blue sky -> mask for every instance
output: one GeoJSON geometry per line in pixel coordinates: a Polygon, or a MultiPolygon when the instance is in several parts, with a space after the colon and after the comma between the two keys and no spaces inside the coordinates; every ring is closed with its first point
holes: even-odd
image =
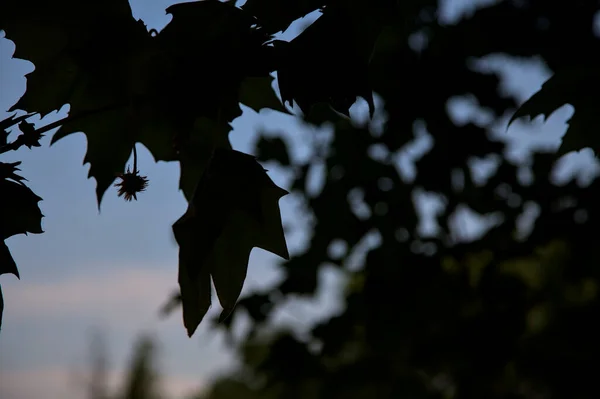
{"type": "MultiPolygon", "coordinates": [[[[139,147],[139,168],[151,180],[147,191],[138,196],[139,201],[127,203],[112,189],[106,194],[99,214],[95,200],[95,181],[87,178],[89,165],[81,166],[87,145],[83,134],[72,135],[49,148],[50,133],[39,148],[3,154],[2,162],[21,160],[23,173],[32,189],[43,198],[40,207],[46,216],[43,220],[44,234],[12,237],[8,244],[20,268],[21,280],[4,274],[1,279],[6,305],[3,329],[0,335],[0,396],[4,399],[56,398],[67,399],[82,397],[80,378],[85,371],[91,329],[100,328],[108,338],[112,380],[118,381],[133,340],[139,332],[150,332],[159,338],[166,391],[179,395],[202,386],[213,376],[231,366],[235,360],[220,335],[201,326],[192,339],[187,338],[178,312],[165,320],[157,318],[157,310],[177,284],[177,248],[171,234],[171,225],[185,210],[186,204],[177,187],[179,171],[175,163],[155,163],[144,147],[139,147]]],[[[234,130],[230,137],[234,148],[250,153],[258,129],[284,130],[292,145],[294,158],[303,158],[309,154],[303,139],[312,129],[288,116],[270,112],[255,113],[245,108],[244,114],[234,122],[234,130]]],[[[511,157],[522,160],[531,147],[557,147],[572,109],[566,105],[550,117],[546,124],[536,120],[532,125],[517,122],[507,132],[505,126],[499,126],[496,133],[512,144],[511,157]]],[[[277,324],[293,324],[300,330],[337,309],[339,304],[334,292],[342,279],[334,270],[325,269],[322,274],[324,283],[315,301],[290,301],[274,316],[277,324]]],[[[517,93],[522,100],[537,90],[550,74],[540,63],[510,60],[500,57],[489,57],[478,62],[479,67],[502,71],[504,89],[517,93]]],[[[26,88],[25,74],[33,70],[31,62],[11,59],[15,44],[0,37],[0,120],[9,115],[2,111],[13,105],[26,88]]],[[[252,252],[245,292],[269,285],[278,279],[277,257],[258,248],[252,252]]],[[[300,199],[288,195],[281,200],[284,223],[291,229],[287,237],[292,253],[304,247],[306,219],[300,199]]],[[[170,20],[163,10],[175,1],[153,1],[131,0],[134,17],[143,19],[150,28],[162,29],[170,20]]],[[[585,179],[597,173],[590,149],[565,156],[558,175],[566,179],[576,172],[585,179]]],[[[431,145],[431,140],[424,132],[398,154],[398,167],[410,175],[413,160],[431,145]]],[[[487,117],[469,99],[458,99],[449,105],[457,121],[483,120],[487,117]]],[[[473,1],[448,1],[443,10],[444,19],[451,20],[472,7],[473,1]]],[[[290,185],[287,174],[269,164],[270,175],[277,184],[285,188],[290,185]]],[[[293,25],[283,36],[287,40],[316,15],[293,25]]],[[[353,109],[353,117],[360,120],[366,116],[365,105],[359,101],[353,109]]],[[[435,200],[424,196],[420,202],[425,214],[435,208],[435,200]]],[[[57,114],[48,116],[38,127],[65,115],[67,107],[57,114]]],[[[314,190],[318,190],[320,174],[317,170],[312,179],[314,190]]],[[[377,113],[374,125],[385,117],[377,113]]],[[[470,222],[471,229],[477,230],[477,223],[470,222]]]]}

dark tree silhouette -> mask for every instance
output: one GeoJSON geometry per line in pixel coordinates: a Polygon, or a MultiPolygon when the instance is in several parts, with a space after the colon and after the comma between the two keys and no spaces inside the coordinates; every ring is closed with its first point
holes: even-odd
{"type": "MultiPolygon", "coordinates": [[[[564,398],[596,398],[595,361],[598,356],[598,253],[595,233],[600,199],[597,180],[584,187],[574,182],[559,185],[550,178],[555,162],[565,151],[598,146],[594,134],[599,43],[592,26],[600,4],[596,1],[551,2],[539,0],[499,1],[450,26],[438,22],[438,2],[429,0],[281,1],[249,0],[239,9],[230,2],[205,1],[172,6],[173,21],[158,35],[147,33],[121,0],[97,4],[97,10],[64,0],[50,6],[38,1],[6,2],[0,6],[0,25],[17,45],[17,56],[33,60],[37,70],[29,77],[27,93],[13,108],[44,114],[69,102],[72,111],[52,141],[79,130],[87,133],[92,176],[97,179],[99,200],[125,163],[135,142],[143,143],[158,159],[179,161],[182,169],[181,187],[191,203],[187,213],[173,226],[180,246],[180,283],[185,327],[191,336],[210,305],[211,277],[224,310],[221,326],[227,328],[241,311],[253,319],[252,331],[239,347],[245,363],[232,376],[217,382],[207,398],[564,398]],[[334,126],[333,140],[323,144],[305,164],[287,154],[285,138],[258,142],[259,161],[276,160],[296,176],[289,191],[303,199],[314,217],[309,247],[281,264],[286,276],[276,287],[238,300],[250,249],[256,246],[287,257],[277,202],[285,192],[273,185],[255,159],[231,150],[227,139],[228,123],[240,113],[239,101],[255,109],[270,108],[287,112],[270,88],[272,70],[277,74],[282,101],[296,104],[308,124],[334,126]],[[286,297],[313,296],[319,283],[318,272],[325,264],[339,267],[350,277],[343,312],[313,327],[309,340],[300,340],[290,333],[269,331],[269,315],[286,297]],[[505,144],[491,139],[490,129],[512,116],[548,114],[568,102],[576,108],[560,153],[535,153],[525,165],[514,164],[505,157],[505,144]],[[518,111],[515,99],[500,90],[498,75],[473,68],[474,59],[492,54],[541,58],[556,75],[518,111]],[[407,178],[395,165],[394,158],[421,129],[433,137],[434,147],[418,160],[416,178],[407,178]],[[374,113],[373,91],[382,98],[387,119],[381,131],[348,119],[349,108],[360,95],[374,113]],[[436,214],[437,232],[425,235],[420,230],[414,195],[424,191],[439,197],[445,206],[436,214]],[[493,116],[491,123],[452,121],[447,102],[468,95],[493,116]],[[452,222],[462,207],[496,220],[480,237],[465,239],[452,222]],[[296,19],[318,8],[323,15],[289,44],[271,37],[296,19]],[[318,164],[326,165],[325,185],[317,195],[306,189],[307,174],[318,164]],[[347,266],[367,235],[377,236],[379,244],[368,251],[358,270],[347,266]],[[472,160],[493,158],[496,170],[484,179],[479,179],[472,160]],[[59,50],[40,45],[55,38],[40,35],[36,27],[68,39],[59,50]],[[530,207],[538,208],[536,221],[525,229],[521,224],[530,207]],[[347,249],[337,257],[329,248],[337,242],[347,249]],[[81,87],[77,77],[84,75],[91,84],[81,87]],[[417,34],[423,46],[410,45],[417,34]],[[142,65],[146,74],[132,76],[142,65]],[[49,84],[61,75],[60,86],[49,84]],[[110,23],[111,30],[97,29],[110,23]]],[[[6,150],[32,142],[41,131],[22,125],[22,139],[3,145],[6,150]]],[[[26,190],[14,176],[14,165],[3,165],[10,190],[26,190]]],[[[3,237],[33,229],[18,219],[3,237]]],[[[0,273],[17,271],[9,255],[2,258],[0,273]]],[[[32,212],[38,199],[29,193],[32,212]]]]}

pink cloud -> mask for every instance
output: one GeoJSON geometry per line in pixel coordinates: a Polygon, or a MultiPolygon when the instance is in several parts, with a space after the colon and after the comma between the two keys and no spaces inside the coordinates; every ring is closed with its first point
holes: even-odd
{"type": "MultiPolygon", "coordinates": [[[[36,398],[53,399],[80,399],[85,396],[85,379],[73,370],[56,367],[22,371],[15,371],[3,370],[0,374],[0,398],[5,399],[32,399],[36,398]]],[[[161,383],[162,388],[167,397],[175,399],[185,397],[202,389],[207,385],[201,378],[185,375],[166,374],[162,376],[161,383]]],[[[120,386],[124,375],[123,371],[111,371],[108,376],[109,384],[112,389],[120,386]]]]}
{"type": "Polygon", "coordinates": [[[133,317],[138,324],[145,315],[155,319],[159,308],[176,286],[177,277],[176,271],[154,270],[124,268],[118,273],[95,275],[84,275],[53,282],[29,282],[24,279],[7,285],[3,280],[3,289],[7,304],[7,323],[12,319],[56,317],[72,317],[83,313],[92,314],[99,319],[109,320],[113,322],[129,322],[133,317]]]}
{"type": "MultiPolygon", "coordinates": [[[[92,315],[99,320],[129,324],[149,323],[156,320],[158,311],[177,287],[177,267],[175,263],[169,267],[159,268],[154,265],[137,265],[125,264],[116,271],[112,266],[111,271],[102,273],[103,265],[85,265],[86,274],[70,276],[60,280],[31,282],[24,278],[20,280],[5,278],[0,279],[6,302],[5,317],[6,326],[13,320],[73,317],[83,315],[92,315]],[[97,271],[87,273],[88,269],[97,271]]],[[[269,286],[279,279],[280,272],[273,263],[277,256],[255,248],[250,257],[248,276],[243,293],[269,286]]]]}

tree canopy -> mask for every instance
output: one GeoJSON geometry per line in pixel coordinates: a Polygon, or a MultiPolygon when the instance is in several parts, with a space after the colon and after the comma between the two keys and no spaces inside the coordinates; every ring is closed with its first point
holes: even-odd
{"type": "MultiPolygon", "coordinates": [[[[600,4],[595,1],[504,0],[480,8],[452,25],[440,22],[437,0],[306,0],[300,1],[248,0],[239,8],[231,1],[208,0],[169,6],[173,19],[161,32],[149,31],[132,17],[127,0],[92,3],[61,0],[54,2],[5,0],[0,6],[0,27],[16,45],[15,57],[31,60],[37,68],[28,77],[27,92],[10,110],[22,111],[1,123],[6,132],[17,127],[20,134],[12,143],[0,136],[0,152],[37,145],[39,135],[59,126],[52,143],[80,130],[87,134],[90,177],[96,178],[98,203],[118,175],[121,193],[130,199],[148,183],[134,162],[133,171],[123,172],[136,143],[142,144],[159,160],[181,163],[180,187],[189,201],[189,209],[173,227],[180,248],[179,277],[184,324],[191,337],[211,303],[211,278],[223,311],[219,326],[228,329],[242,311],[252,319],[252,330],[238,346],[244,363],[230,376],[218,382],[205,398],[398,398],[595,398],[599,327],[593,320],[600,312],[597,226],[599,197],[598,179],[585,186],[573,181],[559,184],[551,178],[558,159],[565,153],[587,147],[599,151],[595,130],[600,45],[593,26],[600,4]],[[231,121],[241,114],[240,103],[257,110],[267,108],[295,115],[311,125],[333,127],[331,141],[315,141],[312,158],[301,162],[288,153],[285,137],[260,139],[254,157],[234,150],[228,142],[231,121]],[[285,298],[313,296],[320,282],[319,271],[326,266],[340,268],[348,277],[344,311],[314,326],[309,338],[271,329],[269,319],[285,298]],[[489,133],[505,120],[549,114],[567,103],[575,108],[559,152],[537,152],[523,165],[506,158],[506,144],[489,133]],[[541,59],[554,74],[521,108],[514,97],[501,89],[499,74],[474,67],[473,60],[498,53],[509,57],[541,59]],[[312,218],[310,243],[305,250],[288,255],[277,201],[288,192],[303,199],[312,218]],[[238,300],[253,246],[281,255],[285,277],[275,287],[238,300]],[[433,147],[416,162],[416,176],[408,177],[396,166],[395,157],[424,129],[433,139],[433,147]],[[382,129],[349,118],[349,109],[360,96],[374,115],[374,92],[381,98],[387,118],[382,129]],[[490,115],[489,121],[455,122],[447,107],[450,100],[468,96],[490,115]],[[424,191],[444,202],[436,217],[436,232],[422,233],[415,196],[424,191]],[[454,221],[462,208],[494,220],[478,238],[465,238],[454,221]],[[273,35],[316,9],[322,15],[292,41],[275,40],[273,35]],[[293,184],[285,189],[275,186],[259,162],[277,162],[294,174],[293,184]],[[35,113],[44,115],[69,103],[69,117],[50,126],[34,129],[26,120],[35,113]],[[324,185],[317,194],[307,188],[307,176],[319,165],[325,165],[324,185]],[[492,159],[494,171],[482,178],[476,160],[492,159]],[[349,265],[360,251],[367,252],[359,267],[349,265]],[[365,251],[363,243],[369,235],[379,244],[365,251]],[[274,71],[283,105],[271,88],[274,71]],[[523,223],[533,206],[537,210],[534,222],[523,223]]],[[[1,165],[0,229],[4,239],[18,233],[41,233],[39,199],[23,182],[14,163],[1,165]]],[[[19,273],[5,244],[0,257],[0,273],[19,273]]]]}

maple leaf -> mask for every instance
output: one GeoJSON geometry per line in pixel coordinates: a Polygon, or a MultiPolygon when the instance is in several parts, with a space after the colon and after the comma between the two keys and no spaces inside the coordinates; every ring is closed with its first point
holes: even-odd
{"type": "Polygon", "coordinates": [[[86,4],[72,0],[62,0],[50,3],[37,0],[5,1],[0,8],[0,25],[6,32],[6,37],[16,43],[15,57],[30,60],[35,66],[35,70],[27,76],[27,91],[10,110],[20,109],[39,113],[43,116],[68,104],[70,118],[66,120],[52,138],[51,144],[75,132],[84,132],[88,142],[84,163],[91,163],[89,175],[96,179],[98,204],[118,172],[122,171],[130,155],[138,129],[135,108],[140,97],[146,94],[145,87],[149,65],[147,58],[151,37],[143,23],[133,18],[129,4],[126,0],[114,0],[100,3],[86,4]]]}
{"type": "MultiPolygon", "coordinates": [[[[6,180],[3,176],[0,182],[0,238],[2,241],[0,244],[0,275],[5,274],[13,274],[18,278],[20,277],[17,266],[4,240],[14,235],[31,233],[38,234],[43,232],[41,225],[41,220],[43,216],[37,204],[41,199],[22,183],[23,178],[19,176],[15,179],[14,173],[9,171],[9,175],[5,177],[12,179],[16,181],[6,180]]],[[[2,324],[2,316],[4,305],[1,289],[0,287],[0,328],[2,324]]],[[[12,167],[12,170],[19,170],[15,167],[18,163],[1,165],[12,167]]]]}
{"type": "Polygon", "coordinates": [[[179,150],[180,169],[181,169],[179,185],[187,201],[190,202],[194,194],[198,183],[210,161],[213,150],[218,148],[225,149],[230,149],[232,148],[228,138],[228,127],[206,117],[201,117],[196,120],[189,136],[185,144],[179,150]]]}
{"type": "Polygon", "coordinates": [[[258,247],[288,259],[289,255],[284,235],[278,202],[288,192],[275,185],[254,157],[234,150],[217,149],[202,176],[186,212],[173,226],[174,235],[179,245],[179,279],[184,323],[189,336],[193,334],[211,305],[211,276],[223,311],[220,320],[224,319],[231,313],[240,294],[246,275],[251,248],[258,247]]]}
{"type": "MultiPolygon", "coordinates": [[[[43,216],[37,204],[42,199],[32,192],[28,187],[23,184],[8,180],[0,180],[0,192],[3,194],[0,197],[0,220],[2,223],[0,226],[0,238],[6,239],[14,235],[31,233],[38,234],[43,232],[41,225],[41,219],[43,216]]],[[[0,274],[7,271],[0,269],[0,274]]]]}
{"type": "Polygon", "coordinates": [[[290,114],[287,110],[275,94],[275,93],[271,86],[274,79],[269,76],[265,77],[247,77],[241,84],[239,98],[240,102],[259,113],[262,109],[267,108],[284,113],[290,114]]]}
{"type": "Polygon", "coordinates": [[[577,151],[585,147],[591,147],[596,154],[600,153],[600,119],[597,114],[600,109],[600,99],[598,95],[600,88],[600,74],[597,68],[592,66],[583,66],[564,69],[556,73],[542,85],[541,89],[520,106],[511,119],[509,125],[520,117],[528,116],[532,119],[540,115],[546,120],[552,113],[565,104],[571,104],[575,109],[574,113],[567,123],[569,125],[557,154],[562,155],[572,151],[577,151]]]}

